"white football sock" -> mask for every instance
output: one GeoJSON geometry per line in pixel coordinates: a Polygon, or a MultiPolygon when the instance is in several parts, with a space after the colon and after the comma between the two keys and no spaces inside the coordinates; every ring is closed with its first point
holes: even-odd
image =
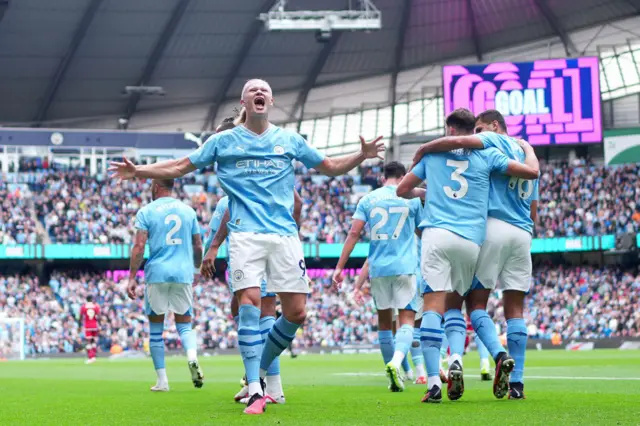
{"type": "Polygon", "coordinates": [[[392,359],[391,362],[392,365],[397,368],[401,368],[400,367],[404,359],[405,355],[402,351],[395,351],[392,359]]]}
{"type": "Polygon", "coordinates": [[[168,379],[166,373],[166,369],[164,368],[160,368],[162,369],[157,369],[156,371],[158,379],[158,382],[168,384],[168,379]]]}
{"type": "Polygon", "coordinates": [[[197,361],[197,350],[195,349],[189,349],[186,351],[187,357],[189,362],[197,361]]]}
{"type": "Polygon", "coordinates": [[[458,354],[451,354],[448,361],[448,365],[450,366],[456,361],[458,361],[461,367],[463,366],[462,357],[458,354]]]}
{"type": "Polygon", "coordinates": [[[251,396],[257,393],[261,395],[263,395],[261,385],[259,381],[255,382],[249,383],[248,388],[249,386],[249,396],[251,396]]]}
{"type": "Polygon", "coordinates": [[[281,375],[274,375],[272,376],[266,376],[266,393],[271,396],[276,398],[282,396],[283,392],[281,380],[281,375]]]}
{"type": "Polygon", "coordinates": [[[427,388],[430,389],[431,389],[434,385],[439,387],[440,388],[442,387],[442,383],[440,378],[439,375],[435,375],[437,376],[430,376],[428,377],[428,381],[427,388]]]}
{"type": "Polygon", "coordinates": [[[425,377],[426,375],[425,366],[422,364],[420,364],[416,366],[417,377],[425,377]]]}

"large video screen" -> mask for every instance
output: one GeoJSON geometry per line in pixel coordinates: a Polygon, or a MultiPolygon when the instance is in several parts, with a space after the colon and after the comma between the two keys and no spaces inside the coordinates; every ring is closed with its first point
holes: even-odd
{"type": "Polygon", "coordinates": [[[524,138],[534,145],[595,143],[602,142],[602,131],[598,58],[594,57],[543,60],[523,63],[504,62],[485,65],[452,65],[443,67],[445,115],[458,108],[468,108],[476,114],[488,109],[497,109],[504,115],[510,135],[524,138]]]}

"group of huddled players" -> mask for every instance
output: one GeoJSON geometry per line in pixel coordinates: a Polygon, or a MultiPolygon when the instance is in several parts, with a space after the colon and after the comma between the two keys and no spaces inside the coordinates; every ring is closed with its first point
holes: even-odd
{"type": "MultiPolygon", "coordinates": [[[[423,402],[441,401],[440,353],[445,333],[450,345],[449,371],[442,378],[448,380],[448,398],[459,399],[463,394],[462,367],[466,324],[461,309],[464,301],[475,331],[496,361],[494,393],[497,397],[523,397],[522,371],[527,333],[522,314],[523,296],[530,282],[531,200],[536,199],[537,185],[525,179],[537,179],[538,163],[530,145],[507,137],[504,119],[494,110],[475,117],[470,111],[459,109],[446,118],[448,136],[423,145],[416,154],[414,166],[408,174],[400,163],[388,163],[384,169],[385,186],[362,198],[354,215],[352,228],[335,271],[334,282],[339,285],[346,262],[366,223],[371,233],[370,252],[364,274],[371,277],[371,291],[379,312],[381,348],[391,391],[404,389],[399,369],[412,347],[419,378],[428,387],[423,402]],[[487,298],[499,279],[504,292],[509,353],[500,345],[493,322],[486,312],[487,298]],[[392,336],[393,310],[398,310],[399,330],[392,336]],[[427,371],[419,369],[419,348],[423,354],[427,371]],[[417,188],[426,179],[430,190],[417,188]],[[414,342],[418,323],[420,345],[414,342]]],[[[275,101],[269,84],[262,80],[248,80],[241,93],[242,113],[234,120],[226,120],[203,146],[185,158],[138,166],[126,159],[111,164],[112,177],[124,180],[136,178],[152,179],[152,201],[136,215],[136,232],[127,291],[130,298],[138,297],[135,278],[143,259],[145,243],[150,245],[150,256],[145,266],[145,309],[150,321],[150,351],[158,378],[151,391],[168,391],[162,334],[165,314],[173,311],[194,385],[202,388],[204,376],[199,364],[191,319],[194,266],[207,278],[215,273],[214,261],[222,244],[227,241],[229,286],[235,297],[231,308],[238,327],[238,342],[245,369],[245,385],[235,398],[246,403],[246,414],[263,414],[268,403],[284,403],[278,356],[290,345],[306,318],[305,308],[309,285],[298,226],[301,202],[295,190],[293,159],[330,177],[345,174],[368,159],[381,158],[384,147],[380,137],[369,142],[362,138],[359,152],[328,159],[296,133],[269,124],[268,114],[275,101]],[[218,204],[211,223],[211,233],[203,247],[195,211],[170,196],[174,179],[216,163],[219,182],[227,195],[218,204]],[[275,318],[276,294],[280,300],[282,316],[275,318]]]]}

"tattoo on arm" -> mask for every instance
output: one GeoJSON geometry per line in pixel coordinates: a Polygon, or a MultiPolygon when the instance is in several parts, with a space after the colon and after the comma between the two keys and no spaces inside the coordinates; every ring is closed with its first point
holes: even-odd
{"type": "Polygon", "coordinates": [[[202,265],[203,249],[201,235],[199,234],[195,234],[192,236],[193,250],[193,257],[194,265],[197,269],[202,265]]]}
{"type": "Polygon", "coordinates": [[[137,230],[134,240],[134,245],[131,253],[130,264],[129,279],[135,279],[136,275],[144,259],[144,255],[145,247],[148,237],[148,232],[141,230],[137,230]]]}

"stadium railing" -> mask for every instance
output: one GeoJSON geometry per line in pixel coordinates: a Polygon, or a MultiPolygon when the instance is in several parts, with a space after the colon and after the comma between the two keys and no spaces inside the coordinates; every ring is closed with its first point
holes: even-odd
{"type": "MultiPolygon", "coordinates": [[[[128,259],[130,255],[130,246],[125,244],[108,244],[104,245],[92,244],[26,244],[22,245],[0,245],[0,259],[43,259],[47,260],[62,259],[128,259]]],[[[532,254],[571,252],[589,252],[608,251],[616,248],[616,235],[604,235],[602,236],[590,236],[558,238],[533,239],[531,250],[532,254]]],[[[303,247],[305,258],[338,258],[342,250],[343,244],[317,243],[304,243],[303,247]]],[[[368,251],[369,243],[358,243],[353,251],[352,258],[366,258],[368,251]]],[[[226,247],[222,246],[218,254],[218,258],[226,258],[226,247]]],[[[640,233],[636,237],[636,246],[640,248],[640,233]]],[[[148,246],[145,251],[145,258],[148,257],[148,246]]]]}

